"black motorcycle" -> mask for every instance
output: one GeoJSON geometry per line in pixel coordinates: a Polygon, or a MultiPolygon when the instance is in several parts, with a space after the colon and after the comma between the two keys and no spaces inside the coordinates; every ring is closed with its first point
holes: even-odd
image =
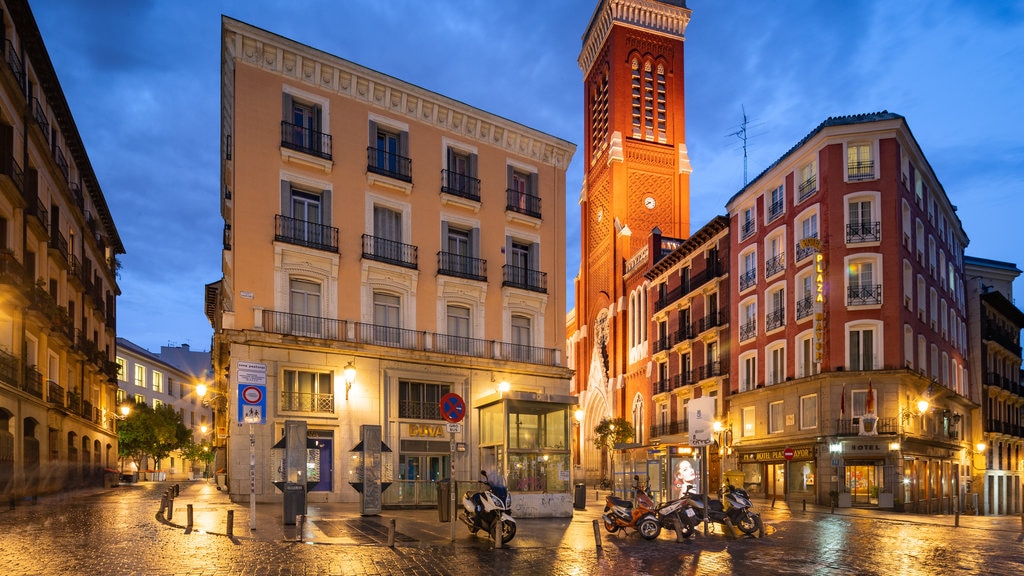
{"type": "Polygon", "coordinates": [[[690,525],[695,528],[706,518],[712,522],[726,526],[732,526],[740,530],[743,534],[752,535],[762,526],[760,515],[752,510],[752,503],[747,492],[743,489],[735,487],[728,483],[719,492],[721,499],[711,499],[705,494],[688,494],[686,500],[686,506],[692,510],[693,514],[686,513],[684,518],[690,521],[690,525]]]}

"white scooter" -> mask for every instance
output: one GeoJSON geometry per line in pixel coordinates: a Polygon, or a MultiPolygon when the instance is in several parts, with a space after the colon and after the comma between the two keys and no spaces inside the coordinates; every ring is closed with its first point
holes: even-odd
{"type": "Polygon", "coordinates": [[[514,538],[517,526],[515,520],[511,515],[511,498],[506,487],[481,482],[487,486],[485,490],[475,493],[467,491],[463,499],[464,510],[459,514],[459,518],[467,525],[472,535],[481,530],[487,532],[493,539],[496,529],[500,535],[502,544],[506,544],[514,538]]]}

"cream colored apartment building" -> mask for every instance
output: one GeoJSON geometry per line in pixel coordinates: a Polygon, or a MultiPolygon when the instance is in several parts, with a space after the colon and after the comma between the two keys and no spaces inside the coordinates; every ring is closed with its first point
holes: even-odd
{"type": "Polygon", "coordinates": [[[0,4],[0,240],[0,497],[11,499],[116,479],[116,475],[104,471],[117,463],[115,403],[116,380],[115,343],[118,254],[125,252],[29,5],[25,0],[3,0],[0,4]]]}
{"type": "Polygon", "coordinates": [[[281,440],[286,420],[303,420],[319,456],[311,462],[308,501],[356,501],[351,459],[363,425],[378,425],[390,453],[384,453],[384,506],[435,503],[437,479],[475,480],[481,467],[506,477],[521,513],[571,512],[570,417],[575,403],[564,355],[565,173],[576,147],[571,143],[264,30],[224,17],[222,27],[222,158],[221,209],[224,220],[223,278],[207,286],[207,312],[215,329],[213,358],[219,441],[227,448],[226,479],[232,496],[266,502],[281,498],[270,477],[269,448],[281,440]],[[265,366],[265,424],[253,424],[256,460],[253,488],[250,484],[250,429],[238,420],[238,362],[265,366]],[[453,467],[450,434],[438,402],[447,393],[457,393],[467,404],[453,467]],[[554,493],[559,503],[538,502],[554,493]]]}

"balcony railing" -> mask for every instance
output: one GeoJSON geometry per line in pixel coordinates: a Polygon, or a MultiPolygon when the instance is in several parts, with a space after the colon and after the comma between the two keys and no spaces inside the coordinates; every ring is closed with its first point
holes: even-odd
{"type": "Polygon", "coordinates": [[[480,179],[464,174],[445,169],[442,169],[442,185],[441,192],[480,202],[480,194],[480,179]]]}
{"type": "Polygon", "coordinates": [[[816,176],[811,176],[799,185],[798,194],[799,201],[802,201],[814,194],[817,190],[816,176]]]}
{"type": "Polygon", "coordinates": [[[723,309],[721,310],[710,312],[700,319],[699,324],[700,333],[716,327],[724,325],[727,321],[727,312],[723,309]]]}
{"type": "Polygon", "coordinates": [[[873,305],[877,305],[882,303],[882,284],[865,284],[863,285],[852,285],[848,287],[847,306],[873,305]]]}
{"type": "Polygon", "coordinates": [[[740,275],[739,280],[739,286],[741,291],[746,289],[752,286],[756,283],[757,275],[756,271],[756,267],[753,267],[748,270],[740,275]]]}
{"type": "Polygon", "coordinates": [[[418,268],[418,250],[417,246],[406,244],[396,241],[364,234],[362,238],[362,257],[414,269],[418,268]]]}
{"type": "Polygon", "coordinates": [[[407,182],[412,182],[411,171],[411,159],[399,155],[388,151],[370,146],[367,150],[368,163],[367,170],[371,172],[407,182]]]}
{"type": "Polygon", "coordinates": [[[13,252],[7,251],[0,251],[0,284],[24,288],[30,284],[24,265],[15,258],[13,252]]]}
{"type": "Polygon", "coordinates": [[[765,277],[769,278],[785,270],[785,257],[784,253],[780,253],[767,260],[765,264],[765,277]]]}
{"type": "Polygon", "coordinates": [[[503,265],[503,286],[519,288],[542,293],[547,293],[546,280],[546,273],[541,271],[510,265],[503,265]]]}
{"type": "MultiPolygon", "coordinates": [[[[811,246],[806,246],[800,247],[799,245],[796,249],[796,261],[798,262],[814,254],[816,251],[815,247],[811,246]]],[[[805,239],[818,239],[818,233],[816,232],[805,237],[805,239]]]]}
{"type": "Polygon", "coordinates": [[[47,397],[47,401],[52,404],[62,407],[64,407],[67,399],[64,388],[56,382],[52,380],[48,380],[46,383],[47,397]]]}
{"type": "Polygon", "coordinates": [[[982,339],[999,344],[1016,356],[1020,357],[1022,350],[1019,340],[1019,332],[1015,334],[1007,330],[1003,330],[991,323],[986,323],[981,332],[982,339]]]}
{"type": "Polygon", "coordinates": [[[318,317],[264,309],[262,316],[262,329],[270,333],[374,345],[409,350],[436,352],[489,359],[549,365],[553,366],[560,365],[558,350],[513,343],[479,339],[335,319],[318,317]]]}
{"type": "Polygon", "coordinates": [[[443,418],[441,414],[439,402],[426,402],[415,400],[399,400],[399,418],[405,418],[421,420],[442,420],[443,418]]]}
{"type": "Polygon", "coordinates": [[[806,317],[813,313],[813,298],[811,294],[808,294],[796,302],[796,317],[798,320],[806,317]]]}
{"type": "Polygon", "coordinates": [[[541,218],[541,197],[533,195],[513,189],[507,189],[506,192],[507,197],[506,210],[523,214],[537,218],[541,218]]]}
{"type": "Polygon", "coordinates": [[[438,273],[446,275],[475,280],[486,281],[487,277],[486,264],[486,260],[458,254],[447,252],[437,252],[437,259],[438,273]]]}
{"type": "Polygon", "coordinates": [[[751,236],[756,229],[754,220],[750,220],[741,224],[741,240],[744,240],[751,236]]]}
{"type": "Polygon", "coordinates": [[[68,244],[67,240],[59,230],[53,228],[50,232],[49,248],[56,250],[59,254],[62,261],[67,262],[68,260],[68,244]]]}
{"type": "Polygon", "coordinates": [[[30,394],[41,400],[44,396],[44,388],[42,374],[32,366],[25,366],[23,389],[30,394]]]}
{"type": "Polygon", "coordinates": [[[37,98],[33,97],[31,100],[32,115],[36,122],[39,126],[45,138],[49,141],[50,137],[50,130],[49,121],[41,104],[37,98]]]}
{"type": "Polygon", "coordinates": [[[334,393],[295,392],[283,390],[281,394],[281,410],[288,411],[297,411],[319,413],[334,413],[334,393]]]}
{"type": "MultiPolygon", "coordinates": [[[[829,434],[844,435],[858,435],[860,432],[860,417],[853,417],[855,418],[838,419],[834,421],[835,431],[825,431],[829,434]]],[[[899,422],[899,418],[877,418],[875,425],[878,434],[900,434],[899,422]]]]}
{"type": "Polygon", "coordinates": [[[280,215],[275,215],[275,240],[288,243],[336,253],[338,252],[338,228],[280,215]]]}
{"type": "Polygon", "coordinates": [[[681,324],[674,334],[674,341],[677,343],[685,341],[696,337],[697,332],[694,328],[693,324],[688,322],[681,324]]]}
{"type": "Polygon", "coordinates": [[[5,43],[5,51],[6,61],[17,82],[19,87],[23,90],[25,85],[24,72],[22,61],[17,52],[11,40],[7,39],[5,43]]]}
{"type": "Polygon", "coordinates": [[[332,135],[284,121],[281,121],[281,146],[287,148],[329,160],[332,159],[332,135]]]}
{"type": "Polygon", "coordinates": [[[686,419],[676,422],[671,422],[652,425],[651,434],[652,437],[657,437],[669,435],[682,435],[688,433],[688,422],[686,419]]]}
{"type": "Polygon", "coordinates": [[[723,375],[723,367],[721,361],[715,361],[699,367],[699,376],[701,380],[709,378],[716,377],[723,375]]]}
{"type": "Polygon", "coordinates": [[[739,338],[741,342],[756,337],[757,333],[757,328],[756,319],[751,319],[740,326],[740,334],[739,338]]]}
{"type": "Polygon", "coordinates": [[[784,202],[781,200],[776,200],[770,204],[768,212],[768,221],[771,222],[782,214],[784,210],[784,202]]]}
{"type": "Polygon", "coordinates": [[[785,317],[784,306],[780,306],[774,310],[773,310],[766,315],[765,328],[766,331],[770,331],[782,327],[785,317]]]}
{"type": "Polygon", "coordinates": [[[68,183],[70,179],[70,170],[69,165],[65,157],[62,149],[58,146],[54,144],[53,149],[53,156],[56,164],[63,177],[65,182],[68,183]]]}
{"type": "Polygon", "coordinates": [[[871,159],[866,161],[852,162],[848,162],[848,179],[851,181],[856,181],[870,179],[874,177],[874,163],[871,159]]]}
{"type": "Polygon", "coordinates": [[[847,244],[851,244],[871,242],[876,242],[880,241],[880,221],[874,221],[872,222],[861,222],[848,224],[846,228],[846,240],[847,244]]]}

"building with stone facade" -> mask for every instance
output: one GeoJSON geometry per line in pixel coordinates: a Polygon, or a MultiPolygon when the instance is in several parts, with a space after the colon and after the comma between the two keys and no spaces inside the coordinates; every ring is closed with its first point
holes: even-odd
{"type": "MultiPolygon", "coordinates": [[[[685,135],[684,33],[691,15],[683,0],[600,0],[584,34],[578,62],[584,78],[584,182],[580,197],[580,269],[574,285],[575,307],[566,321],[566,337],[575,374],[572,392],[579,395],[582,414],[579,430],[581,445],[580,472],[590,484],[613,477],[612,453],[595,449],[593,431],[603,419],[623,418],[632,423],[635,433],[632,444],[640,446],[649,443],[652,408],[649,341],[647,281],[644,274],[656,254],[646,253],[654,229],[665,239],[686,239],[690,232],[689,178],[690,168],[685,135]]],[[[619,465],[616,483],[621,484],[633,476],[619,465]]]]}
{"type": "MultiPolygon", "coordinates": [[[[188,347],[161,347],[162,353],[156,354],[124,338],[117,338],[116,360],[118,367],[118,404],[131,406],[144,403],[153,409],[163,405],[170,406],[181,415],[183,424],[192,432],[192,441],[199,445],[212,446],[213,428],[212,413],[199,385],[209,386],[212,382],[208,353],[190,351],[188,347]],[[206,361],[192,362],[193,366],[183,366],[178,362],[184,358],[193,358],[195,354],[206,357],[206,361]]],[[[140,472],[140,479],[185,480],[196,479],[208,471],[202,461],[185,458],[179,449],[164,458],[156,461],[140,462],[120,462],[118,470],[140,472]]]]}
{"type": "Polygon", "coordinates": [[[117,461],[115,344],[118,255],[125,251],[27,0],[1,0],[0,5],[0,181],[0,427],[0,495],[14,497],[103,482],[117,461]]]}
{"type": "Polygon", "coordinates": [[[963,248],[969,242],[956,213],[902,115],[883,112],[827,119],[727,202],[731,224],[732,345],[727,422],[737,468],[749,493],[769,497],[801,498],[827,504],[834,494],[840,506],[871,506],[948,513],[965,497],[971,472],[961,455],[978,440],[968,425],[981,383],[967,371],[968,340],[963,248]]]}
{"type": "Polygon", "coordinates": [[[223,277],[207,286],[207,313],[215,331],[212,356],[218,440],[226,449],[227,488],[235,499],[280,500],[270,459],[272,447],[283,441],[286,421],[303,423],[310,448],[307,501],[355,502],[361,498],[362,479],[351,463],[364,434],[377,430],[388,451],[382,453],[383,506],[436,504],[437,480],[475,481],[482,467],[504,478],[513,492],[517,515],[571,515],[571,415],[576,402],[564,353],[565,285],[565,173],[576,147],[569,142],[294,41],[225,17],[222,23],[222,152],[221,213],[224,220],[223,277]],[[248,426],[239,411],[239,379],[251,376],[265,388],[265,406],[248,426]],[[450,433],[438,401],[455,393],[465,402],[464,419],[450,433]],[[250,471],[250,435],[256,464],[250,471]]]}
{"type": "Polygon", "coordinates": [[[1024,313],[1014,304],[1012,284],[1021,273],[1015,264],[974,257],[965,256],[965,269],[970,353],[970,380],[981,384],[971,388],[972,400],[979,405],[972,415],[971,432],[975,442],[964,447],[962,458],[972,468],[970,505],[978,514],[1019,514],[1024,511],[1022,489],[1024,478],[1024,389],[1021,369],[1022,365],[1021,330],[1024,326],[1024,313]]]}

